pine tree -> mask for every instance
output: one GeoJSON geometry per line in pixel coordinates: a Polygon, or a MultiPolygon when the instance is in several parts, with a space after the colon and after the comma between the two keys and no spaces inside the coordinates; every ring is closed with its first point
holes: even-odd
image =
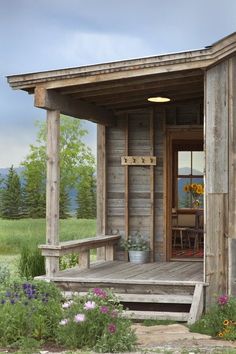
{"type": "Polygon", "coordinates": [[[20,218],[22,214],[21,205],[22,200],[20,179],[18,175],[14,169],[12,165],[6,177],[6,179],[4,182],[4,187],[2,191],[1,202],[1,213],[3,218],[8,219],[18,219],[20,218]]]}
{"type": "Polygon", "coordinates": [[[84,171],[80,179],[78,189],[77,195],[77,199],[76,200],[78,205],[77,212],[77,218],[91,219],[96,217],[96,181],[94,172],[94,168],[90,167],[86,166],[88,167],[85,167],[84,171]]]}

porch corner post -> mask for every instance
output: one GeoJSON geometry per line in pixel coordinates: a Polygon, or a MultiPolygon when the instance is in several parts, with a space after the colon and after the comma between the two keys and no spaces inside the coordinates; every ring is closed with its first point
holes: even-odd
{"type": "MultiPolygon", "coordinates": [[[[56,110],[47,110],[47,171],[46,194],[46,243],[50,245],[59,245],[59,202],[60,180],[59,153],[60,125],[60,111],[56,110]]],[[[50,257],[46,256],[46,277],[53,277],[55,273],[59,270],[59,257],[51,256],[50,257]]]]}

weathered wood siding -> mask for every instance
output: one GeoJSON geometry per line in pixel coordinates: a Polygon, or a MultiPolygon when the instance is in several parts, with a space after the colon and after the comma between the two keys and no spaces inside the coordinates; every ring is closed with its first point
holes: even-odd
{"type": "Polygon", "coordinates": [[[214,296],[219,295],[228,291],[235,293],[236,268],[234,259],[236,232],[235,233],[236,221],[235,189],[236,191],[235,157],[236,135],[235,136],[236,116],[236,86],[235,82],[236,72],[236,58],[234,57],[218,64],[207,71],[205,77],[205,112],[206,116],[205,123],[206,177],[206,238],[205,242],[206,254],[205,270],[206,276],[206,280],[209,284],[206,294],[207,295],[206,302],[208,307],[214,300],[214,296]]]}
{"type": "Polygon", "coordinates": [[[166,247],[165,222],[166,212],[164,208],[164,160],[165,128],[166,124],[173,124],[179,126],[180,135],[183,124],[184,126],[187,120],[189,124],[201,124],[202,114],[201,106],[199,102],[195,103],[178,104],[165,108],[154,108],[132,111],[121,114],[118,117],[116,127],[106,127],[106,206],[107,204],[106,231],[110,234],[114,234],[119,233],[124,238],[139,231],[153,246],[153,260],[158,261],[166,261],[166,247]],[[157,160],[157,164],[153,167],[147,166],[121,166],[121,156],[128,156],[156,156],[157,160]],[[168,120],[166,118],[168,110],[168,120]],[[155,131],[152,135],[152,129],[155,131]]]}

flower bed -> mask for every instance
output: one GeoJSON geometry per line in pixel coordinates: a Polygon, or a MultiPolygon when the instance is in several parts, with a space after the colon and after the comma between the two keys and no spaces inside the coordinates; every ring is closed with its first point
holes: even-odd
{"type": "Polygon", "coordinates": [[[60,345],[64,348],[82,348],[91,349],[101,352],[114,352],[131,351],[134,347],[136,340],[134,332],[131,328],[131,322],[121,317],[122,307],[116,298],[110,291],[97,288],[85,296],[74,296],[70,301],[64,301],[59,290],[51,283],[40,281],[25,282],[21,281],[15,281],[8,285],[0,286],[0,346],[5,347],[13,346],[16,348],[22,347],[22,343],[37,343],[40,345],[49,341],[60,345]]]}
{"type": "Polygon", "coordinates": [[[228,340],[236,340],[236,297],[230,297],[226,295],[222,295],[218,297],[215,305],[204,315],[203,315],[201,319],[191,326],[190,329],[193,332],[197,332],[210,335],[217,338],[228,340]]]}

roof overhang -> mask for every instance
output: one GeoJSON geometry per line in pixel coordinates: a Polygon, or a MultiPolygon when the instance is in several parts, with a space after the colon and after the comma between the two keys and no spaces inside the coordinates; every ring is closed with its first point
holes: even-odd
{"type": "Polygon", "coordinates": [[[114,118],[114,112],[132,107],[144,107],[152,105],[146,99],[151,95],[161,95],[168,96],[174,100],[203,98],[204,87],[204,70],[229,57],[236,54],[236,32],[201,50],[190,51],[143,58],[65,69],[9,76],[7,78],[10,85],[13,89],[20,89],[35,94],[35,106],[47,109],[60,109],[63,113],[98,122],[108,122],[114,118]],[[94,114],[98,116],[94,119],[90,119],[94,114]],[[63,110],[64,106],[73,108],[63,110]]]}

